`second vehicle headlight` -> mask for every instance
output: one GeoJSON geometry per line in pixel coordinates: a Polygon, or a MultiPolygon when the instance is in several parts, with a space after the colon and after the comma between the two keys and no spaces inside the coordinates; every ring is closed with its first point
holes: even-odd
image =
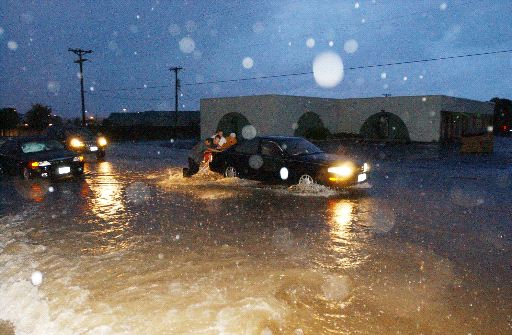
{"type": "Polygon", "coordinates": [[[97,141],[98,145],[101,146],[106,146],[108,142],[107,141],[105,137],[99,137],[97,141]]]}
{"type": "Polygon", "coordinates": [[[327,172],[335,174],[342,177],[348,177],[352,176],[354,172],[354,168],[352,166],[348,165],[341,165],[343,166],[339,166],[329,167],[327,172]]]}
{"type": "Polygon", "coordinates": [[[84,146],[84,144],[80,139],[76,138],[72,138],[70,141],[70,146],[74,148],[79,148],[84,146]]]}

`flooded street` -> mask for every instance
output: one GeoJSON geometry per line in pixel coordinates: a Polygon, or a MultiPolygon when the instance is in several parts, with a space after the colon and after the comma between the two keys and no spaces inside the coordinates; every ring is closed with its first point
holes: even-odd
{"type": "Polygon", "coordinates": [[[512,333],[512,226],[511,161],[487,157],[444,159],[441,153],[424,151],[422,156],[398,160],[382,150],[373,161],[370,190],[336,193],[324,188],[304,190],[211,175],[182,179],[180,167],[185,165],[187,151],[149,144],[113,144],[105,162],[86,163],[86,176],[82,181],[28,182],[11,177],[0,180],[0,333],[31,334],[443,334],[503,334],[512,333]],[[39,271],[43,278],[40,286],[37,282],[39,271]]]}

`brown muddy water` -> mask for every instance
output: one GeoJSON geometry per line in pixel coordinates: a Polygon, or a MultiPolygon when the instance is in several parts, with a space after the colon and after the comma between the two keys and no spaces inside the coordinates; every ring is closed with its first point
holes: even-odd
{"type": "Polygon", "coordinates": [[[507,169],[475,166],[468,168],[374,162],[372,188],[362,192],[335,192],[319,187],[304,190],[235,179],[226,179],[210,174],[185,180],[179,175],[185,152],[169,150],[167,159],[159,159],[160,153],[141,160],[126,155],[130,145],[113,149],[107,162],[88,164],[85,180],[76,182],[28,182],[6,177],[0,183],[0,333],[31,334],[467,334],[512,334],[512,265],[510,173],[507,169]]]}

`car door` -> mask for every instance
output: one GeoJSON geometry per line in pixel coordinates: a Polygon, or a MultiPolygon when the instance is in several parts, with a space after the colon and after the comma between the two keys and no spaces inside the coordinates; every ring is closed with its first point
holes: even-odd
{"type": "Polygon", "coordinates": [[[261,167],[259,172],[261,179],[268,181],[272,181],[281,180],[280,174],[280,170],[284,167],[284,153],[282,149],[276,142],[269,140],[261,140],[260,152],[263,163],[261,167]]]}
{"type": "Polygon", "coordinates": [[[237,171],[240,177],[252,179],[258,179],[257,171],[254,167],[253,161],[255,157],[258,153],[260,139],[256,138],[255,139],[249,140],[244,141],[238,144],[233,151],[234,152],[228,156],[226,164],[234,167],[237,171]]]}

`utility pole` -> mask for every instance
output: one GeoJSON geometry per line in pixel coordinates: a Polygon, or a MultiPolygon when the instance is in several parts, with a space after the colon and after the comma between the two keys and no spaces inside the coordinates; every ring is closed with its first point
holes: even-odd
{"type": "Polygon", "coordinates": [[[172,67],[169,69],[172,73],[173,70],[175,74],[175,107],[174,128],[174,137],[177,138],[178,114],[179,106],[178,93],[180,86],[180,82],[178,78],[178,71],[182,70],[184,68],[180,67],[172,67]]]}
{"type": "Polygon", "coordinates": [[[82,121],[82,127],[86,127],[85,105],[84,96],[84,85],[83,66],[83,62],[88,61],[88,59],[83,58],[83,54],[88,54],[94,52],[91,50],[73,49],[69,48],[68,51],[71,52],[75,53],[79,58],[80,59],[74,61],[74,63],[78,63],[80,68],[80,73],[81,95],[81,99],[82,121]]]}

